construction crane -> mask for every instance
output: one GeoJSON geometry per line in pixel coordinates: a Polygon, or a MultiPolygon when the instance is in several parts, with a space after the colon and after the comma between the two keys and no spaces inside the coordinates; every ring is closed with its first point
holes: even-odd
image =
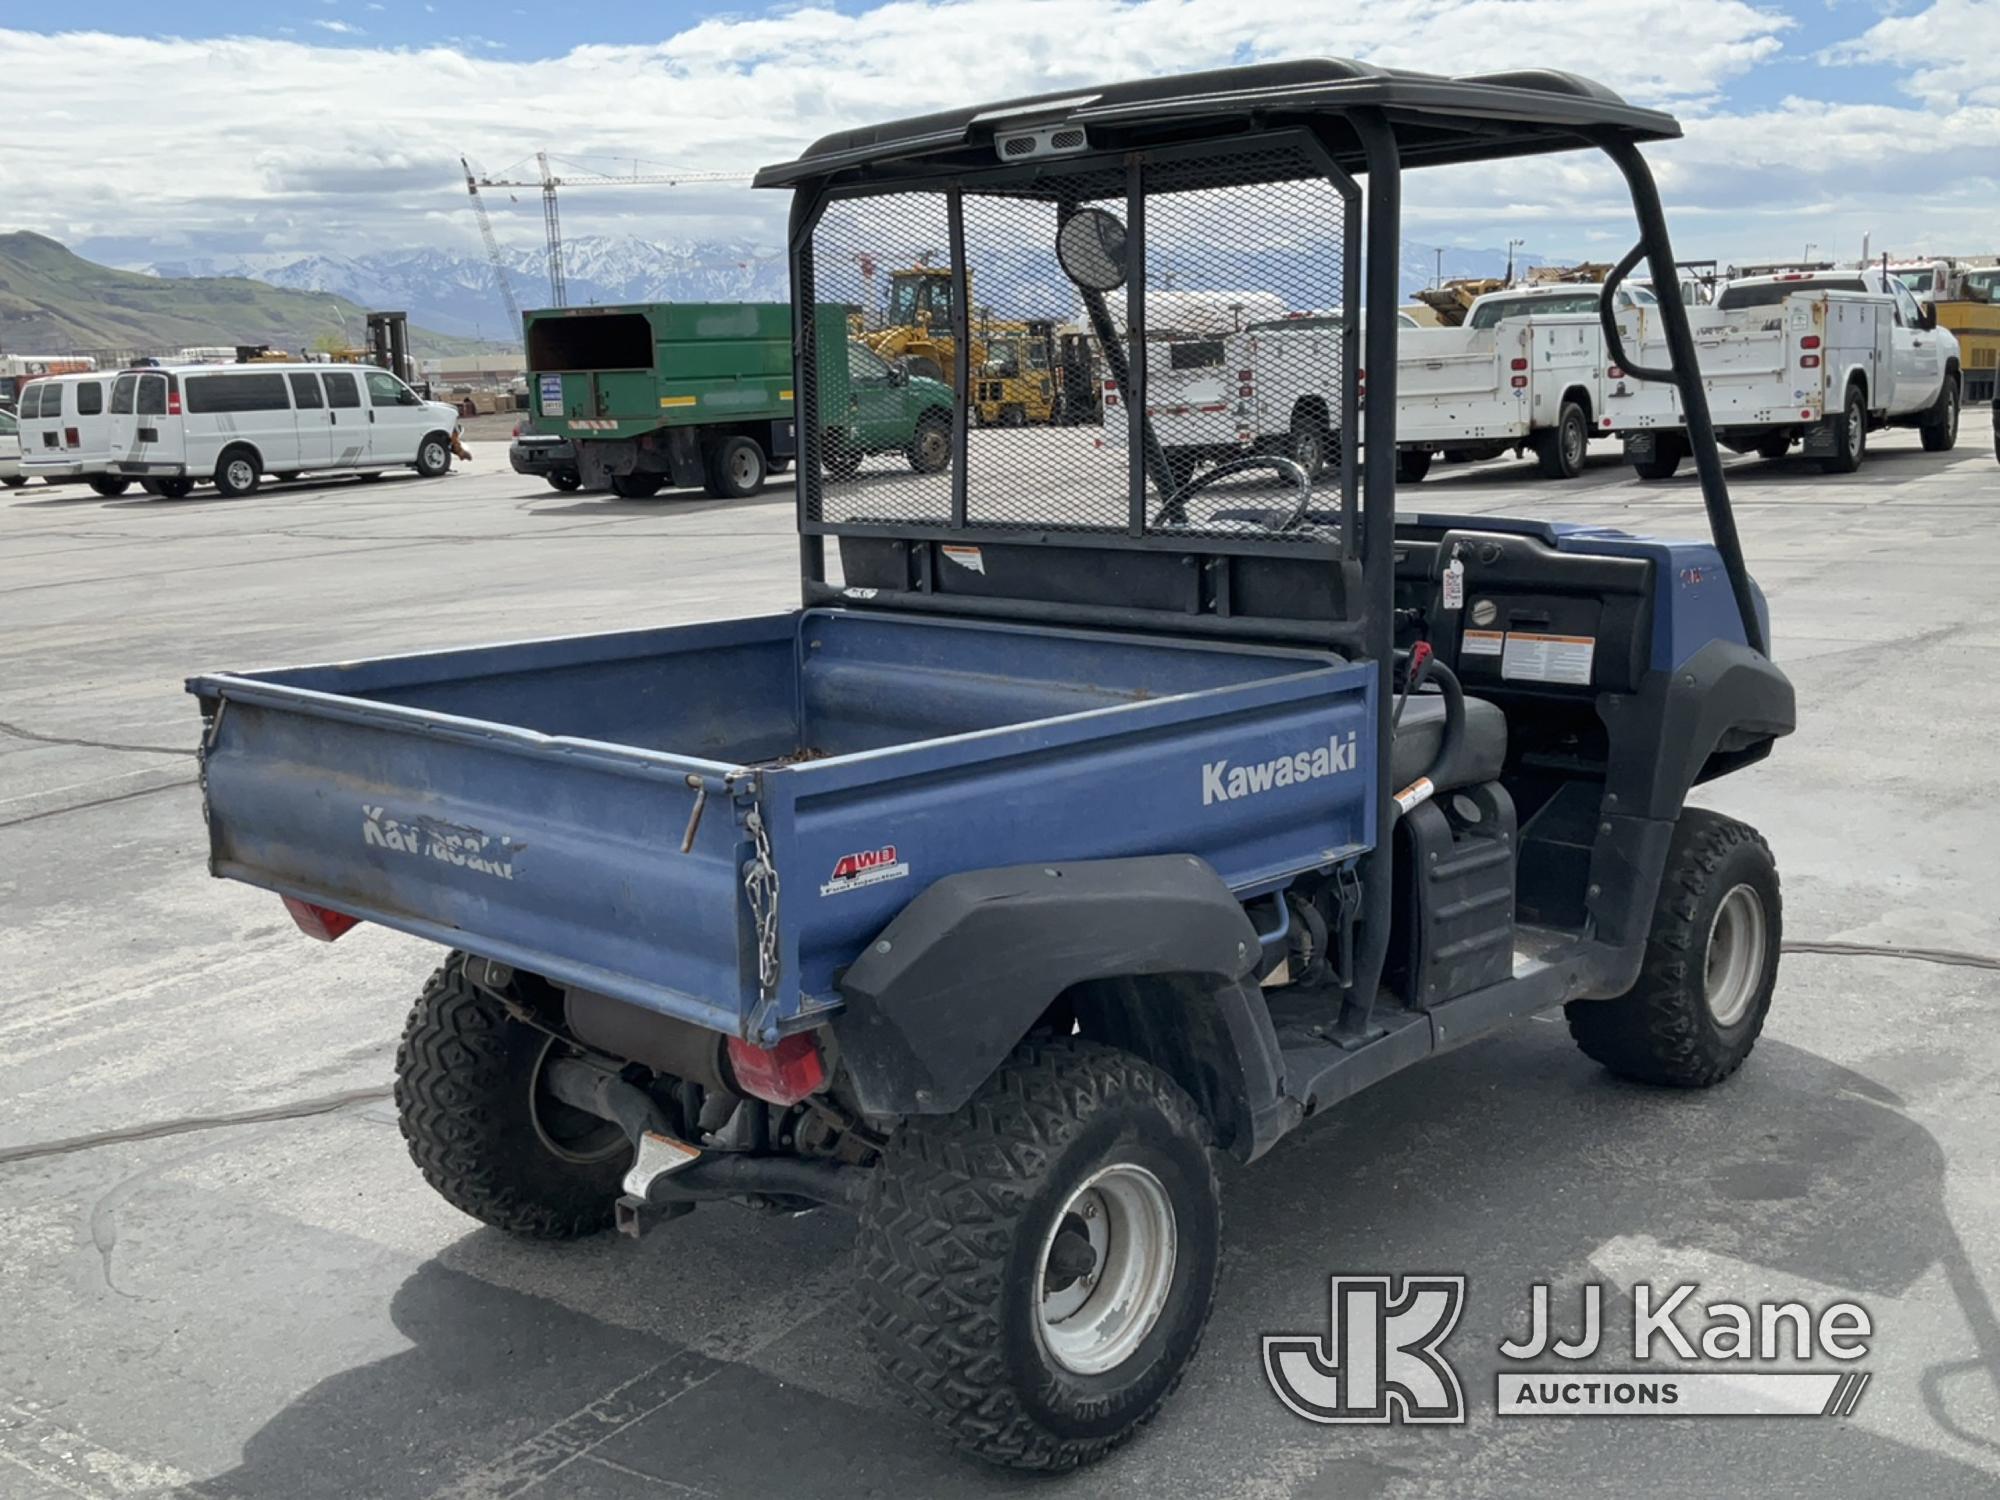
{"type": "Polygon", "coordinates": [[[558,176],[548,153],[542,150],[534,157],[539,176],[533,179],[476,176],[468,169],[468,189],[487,188],[522,188],[539,190],[542,196],[550,289],[553,307],[567,306],[563,248],[557,193],[560,187],[600,187],[636,185],[673,186],[695,183],[750,181],[752,172],[673,171],[641,172],[636,160],[630,173],[608,173],[573,169],[565,164],[563,174],[558,176]]]}
{"type": "Polygon", "coordinates": [[[465,158],[461,156],[461,165],[465,172],[467,188],[473,204],[486,250],[492,265],[499,291],[508,315],[508,327],[515,334],[522,329],[522,318],[485,205],[479,194],[478,183],[473,172],[465,158]]]}

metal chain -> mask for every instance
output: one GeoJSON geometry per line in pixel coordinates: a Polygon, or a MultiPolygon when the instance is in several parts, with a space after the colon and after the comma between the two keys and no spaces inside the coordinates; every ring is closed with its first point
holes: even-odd
{"type": "Polygon", "coordinates": [[[755,851],[754,860],[745,875],[745,891],[757,930],[759,980],[764,997],[769,998],[776,996],[780,970],[778,911],[779,881],[767,833],[759,809],[753,805],[744,823],[753,836],[755,851]]]}

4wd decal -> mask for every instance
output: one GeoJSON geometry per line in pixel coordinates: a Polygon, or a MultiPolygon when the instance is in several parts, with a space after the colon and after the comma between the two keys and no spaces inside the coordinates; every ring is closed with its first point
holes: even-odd
{"type": "Polygon", "coordinates": [[[1330,737],[1326,744],[1250,764],[1232,766],[1227,758],[1205,763],[1202,769],[1202,804],[1207,806],[1349,772],[1356,768],[1356,734],[1351,730],[1344,738],[1330,737]]]}
{"type": "Polygon", "coordinates": [[[890,844],[877,849],[847,854],[839,858],[828,881],[820,886],[822,897],[908,877],[909,866],[899,859],[896,845],[890,844]]]}
{"type": "Polygon", "coordinates": [[[429,858],[474,872],[511,881],[514,877],[514,861],[522,847],[506,835],[492,836],[478,829],[427,818],[401,819],[388,815],[383,807],[363,805],[362,837],[365,846],[382,848],[421,858],[429,858]]]}

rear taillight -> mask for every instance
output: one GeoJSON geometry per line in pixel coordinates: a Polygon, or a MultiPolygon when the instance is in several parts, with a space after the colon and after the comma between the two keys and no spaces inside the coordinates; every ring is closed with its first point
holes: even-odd
{"type": "Polygon", "coordinates": [[[1806,335],[1800,339],[1800,348],[1810,350],[1821,348],[1821,338],[1817,335],[1806,335]]]}
{"type": "Polygon", "coordinates": [[[1821,357],[1816,354],[1805,354],[1800,357],[1799,362],[1800,367],[1806,369],[1815,369],[1821,367],[1821,357]]]}
{"type": "Polygon", "coordinates": [[[519,438],[522,434],[523,424],[517,423],[512,430],[512,437],[519,438]]]}
{"type": "Polygon", "coordinates": [[[1254,372],[1250,370],[1246,369],[1238,372],[1237,377],[1239,383],[1248,383],[1254,380],[1254,372]]]}
{"type": "Polygon", "coordinates": [[[79,430],[73,427],[64,428],[65,445],[69,447],[80,447],[80,437],[79,430]]]}
{"type": "Polygon", "coordinates": [[[177,389],[169,392],[167,399],[166,414],[172,416],[178,416],[182,414],[181,396],[177,389]]]}
{"type": "Polygon", "coordinates": [[[1245,384],[1239,387],[1239,397],[1244,398],[1251,398],[1254,394],[1254,389],[1250,384],[1245,384]]]}
{"type": "Polygon", "coordinates": [[[1528,362],[1525,358],[1517,357],[1510,361],[1510,369],[1517,372],[1524,371],[1528,368],[1528,362]]]}
{"type": "Polygon", "coordinates": [[[826,1080],[825,1066],[815,1038],[807,1032],[784,1038],[768,1050],[735,1037],[729,1038],[727,1045],[730,1067],[736,1082],[743,1091],[768,1102],[784,1106],[795,1105],[819,1089],[826,1080]]]}
{"type": "Polygon", "coordinates": [[[286,909],[300,930],[308,936],[320,941],[333,942],[361,921],[357,917],[295,898],[287,896],[281,898],[286,909]]]}
{"type": "Polygon", "coordinates": [[[1616,380],[1623,379],[1625,374],[1622,368],[1616,365],[1607,366],[1606,374],[1606,378],[1616,380]]]}
{"type": "Polygon", "coordinates": [[[1524,375],[1516,375],[1511,378],[1511,384],[1514,389],[1525,389],[1529,383],[1528,378],[1524,375]]]}

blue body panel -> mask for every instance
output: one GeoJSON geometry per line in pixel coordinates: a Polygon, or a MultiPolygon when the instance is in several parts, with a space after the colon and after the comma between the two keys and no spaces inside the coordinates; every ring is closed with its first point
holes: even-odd
{"type": "MultiPolygon", "coordinates": [[[[1635,535],[1616,528],[1517,520],[1497,517],[1425,514],[1414,518],[1416,524],[1444,529],[1472,529],[1535,537],[1561,552],[1641,558],[1656,564],[1650,666],[1655,671],[1673,671],[1713,640],[1748,644],[1720,551],[1709,541],[1664,539],[1635,535]]],[[[1769,612],[1763,594],[1752,580],[1751,586],[1766,641],[1770,639],[1769,612]]]]}
{"type": "Polygon", "coordinates": [[[937,878],[966,869],[1156,853],[1196,854],[1245,897],[1359,852],[1373,843],[1373,670],[1324,653],[846,611],[806,613],[192,680],[214,717],[204,763],[213,870],[724,1031],[767,1036],[839,1003],[833,976],[910,900],[937,878]],[[752,807],[761,810],[779,880],[780,985],[766,998],[757,980],[755,926],[742,890],[752,807]],[[706,799],[684,854],[699,787],[706,799]]]}

